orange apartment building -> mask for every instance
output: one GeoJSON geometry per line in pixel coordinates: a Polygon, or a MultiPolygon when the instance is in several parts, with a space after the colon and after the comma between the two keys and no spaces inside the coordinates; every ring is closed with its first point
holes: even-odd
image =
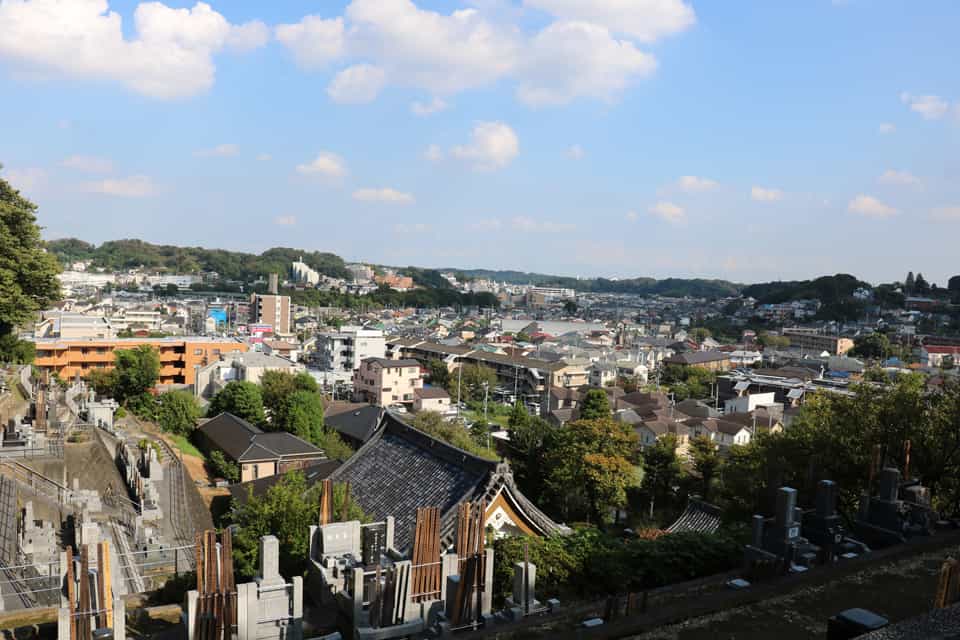
{"type": "Polygon", "coordinates": [[[40,339],[36,341],[36,358],[34,363],[40,370],[58,374],[62,380],[71,380],[77,375],[84,377],[93,369],[111,369],[114,364],[114,350],[131,349],[143,344],[148,344],[158,350],[161,364],[159,384],[195,384],[196,369],[219,359],[220,355],[237,351],[248,352],[248,344],[234,339],[197,337],[171,337],[167,338],[82,339],[67,340],[53,339],[40,339]]]}

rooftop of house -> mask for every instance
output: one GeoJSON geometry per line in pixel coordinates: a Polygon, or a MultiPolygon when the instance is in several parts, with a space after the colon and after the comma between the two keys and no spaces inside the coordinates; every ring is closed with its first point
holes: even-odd
{"type": "Polygon", "coordinates": [[[325,457],[322,450],[294,435],[286,432],[265,432],[239,417],[225,412],[201,424],[198,429],[217,447],[233,460],[240,463],[294,457],[325,457]]]}
{"type": "Polygon", "coordinates": [[[368,365],[372,364],[376,364],[382,367],[387,368],[419,367],[420,363],[416,360],[412,359],[400,359],[396,360],[387,358],[373,357],[363,358],[361,362],[368,365]]]}
{"type": "Polygon", "coordinates": [[[696,365],[729,360],[730,357],[728,353],[717,351],[692,351],[683,353],[676,354],[665,360],[666,364],[696,365]]]}
{"type": "Polygon", "coordinates": [[[440,387],[424,387],[413,390],[415,397],[422,399],[449,399],[449,393],[444,389],[440,387]]]}
{"type": "MultiPolygon", "coordinates": [[[[240,505],[246,504],[251,494],[256,498],[262,497],[271,488],[280,482],[288,474],[279,474],[242,483],[233,484],[228,489],[232,498],[240,505]]],[[[299,470],[306,478],[308,486],[311,487],[330,476],[330,474],[340,466],[341,462],[337,460],[324,460],[299,470]]]]}

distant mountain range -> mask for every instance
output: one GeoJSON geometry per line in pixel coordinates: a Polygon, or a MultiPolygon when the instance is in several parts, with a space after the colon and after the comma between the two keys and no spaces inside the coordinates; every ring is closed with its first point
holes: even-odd
{"type": "MultiPolygon", "coordinates": [[[[160,271],[183,273],[214,271],[223,279],[249,282],[273,273],[289,273],[291,262],[300,259],[317,271],[331,277],[345,278],[349,276],[343,259],[335,254],[278,247],[256,254],[227,250],[152,244],[135,238],[105,242],[98,246],[75,238],[48,241],[47,247],[65,266],[77,261],[91,261],[94,267],[117,271],[140,267],[160,271]]],[[[847,274],[821,277],[813,280],[760,283],[745,285],[719,279],[683,278],[656,279],[643,277],[623,279],[591,278],[575,278],[510,270],[398,267],[399,271],[410,274],[420,286],[442,289],[450,286],[440,276],[440,272],[450,272],[469,279],[488,279],[500,282],[570,288],[580,292],[715,298],[742,295],[751,296],[763,303],[774,303],[807,298],[816,298],[831,302],[852,299],[853,292],[860,288],[872,289],[871,285],[847,274]]]]}

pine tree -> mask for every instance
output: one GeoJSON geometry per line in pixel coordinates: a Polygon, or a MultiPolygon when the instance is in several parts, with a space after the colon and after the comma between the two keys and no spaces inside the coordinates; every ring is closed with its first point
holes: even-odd
{"type": "Polygon", "coordinates": [[[908,274],[904,283],[904,293],[909,294],[913,292],[915,285],[914,273],[911,270],[908,274]]]}
{"type": "Polygon", "coordinates": [[[31,320],[33,314],[59,298],[60,289],[58,277],[59,265],[55,257],[46,252],[40,236],[40,228],[36,222],[36,205],[25,199],[7,182],[0,177],[0,361],[21,360],[19,342],[16,338],[16,327],[31,320]]]}

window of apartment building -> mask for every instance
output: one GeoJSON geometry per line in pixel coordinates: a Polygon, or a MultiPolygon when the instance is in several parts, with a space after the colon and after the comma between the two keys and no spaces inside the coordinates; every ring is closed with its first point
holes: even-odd
{"type": "Polygon", "coordinates": [[[199,356],[203,355],[204,352],[203,349],[199,348],[195,348],[194,350],[194,354],[195,356],[199,356]]]}
{"type": "Polygon", "coordinates": [[[212,354],[215,356],[219,356],[221,352],[221,350],[217,348],[216,348],[212,350],[212,354]]]}

